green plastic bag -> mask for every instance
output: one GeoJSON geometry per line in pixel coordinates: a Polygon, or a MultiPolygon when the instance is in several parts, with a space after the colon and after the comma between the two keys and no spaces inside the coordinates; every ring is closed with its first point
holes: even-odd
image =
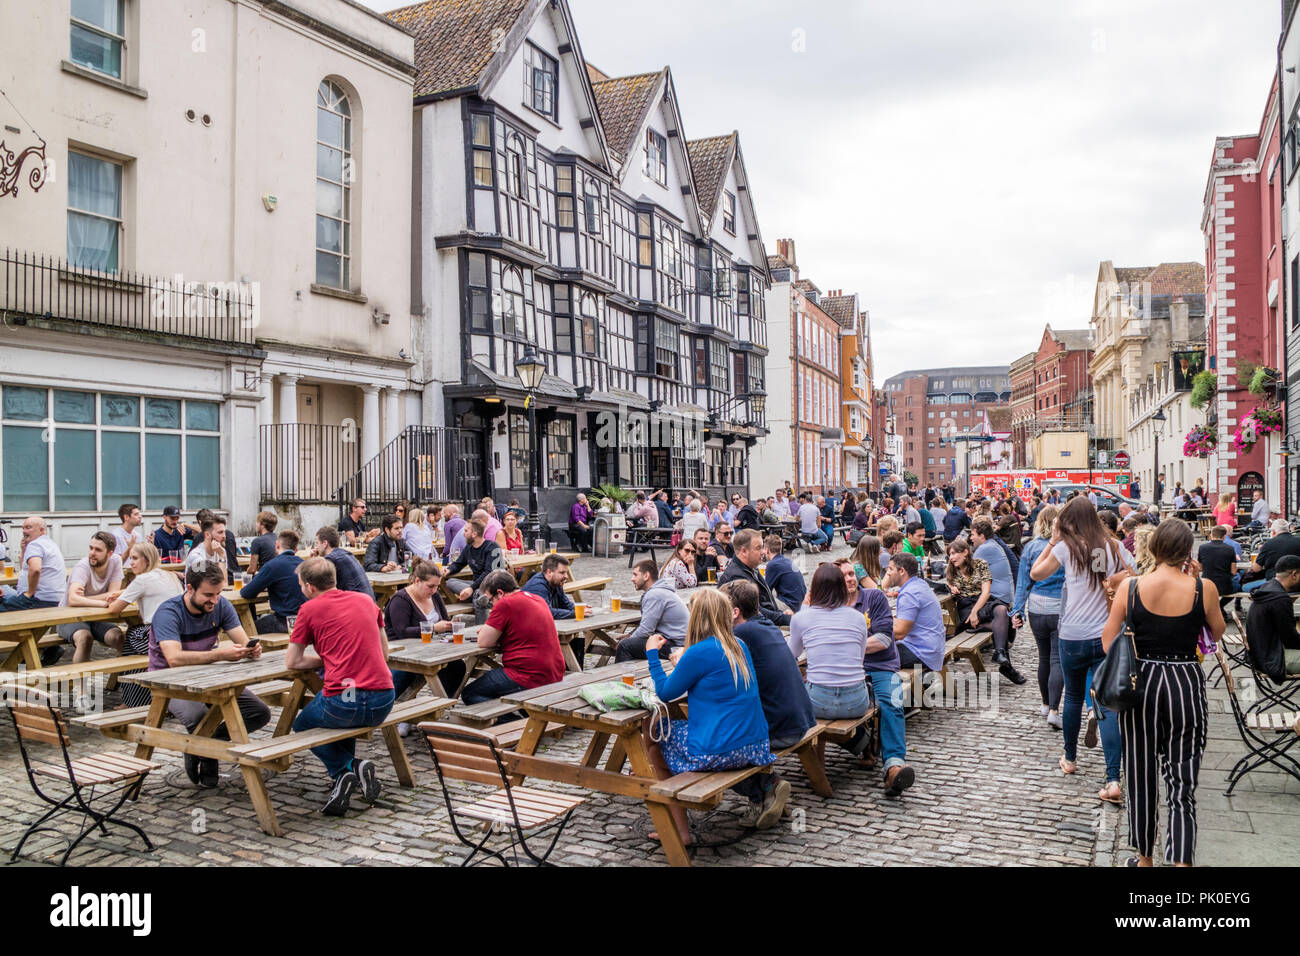
{"type": "Polygon", "coordinates": [[[618,710],[653,709],[659,701],[652,691],[628,686],[620,682],[602,682],[586,685],[580,689],[579,694],[584,700],[603,713],[618,710]]]}

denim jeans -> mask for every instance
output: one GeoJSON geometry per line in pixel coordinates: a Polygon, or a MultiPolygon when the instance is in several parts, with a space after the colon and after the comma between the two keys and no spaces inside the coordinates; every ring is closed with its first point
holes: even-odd
{"type": "MultiPolygon", "coordinates": [[[[317,728],[347,728],[376,726],[387,718],[394,701],[394,693],[391,689],[377,690],[352,689],[336,696],[316,695],[297,716],[292,728],[295,732],[317,728]]],[[[332,780],[351,768],[355,752],[356,738],[350,738],[312,748],[312,752],[323,762],[332,780]]]]}
{"type": "MultiPolygon", "coordinates": [[[[1061,712],[1066,760],[1074,762],[1077,758],[1078,739],[1085,689],[1097,667],[1105,657],[1100,637],[1088,640],[1059,640],[1059,652],[1064,688],[1064,698],[1061,712]]],[[[1122,738],[1117,713],[1093,704],[1100,718],[1100,733],[1105,758],[1107,782],[1119,781],[1122,752],[1122,738]]]]}
{"type": "Polygon", "coordinates": [[[830,543],[830,540],[825,531],[819,529],[814,532],[801,532],[801,536],[811,544],[819,546],[830,543]]]}
{"type": "Polygon", "coordinates": [[[815,716],[822,719],[848,719],[860,717],[867,712],[870,705],[870,696],[865,680],[857,684],[838,687],[830,687],[807,682],[806,687],[813,706],[815,716]]]}
{"type": "Polygon", "coordinates": [[[58,601],[46,601],[28,597],[25,593],[20,592],[8,585],[0,589],[0,595],[4,596],[0,602],[0,611],[13,611],[54,607],[58,605],[58,601]]]}
{"type": "Polygon", "coordinates": [[[524,689],[507,676],[504,668],[497,668],[468,684],[461,695],[462,702],[467,705],[471,705],[493,700],[524,689]]]}
{"type": "Polygon", "coordinates": [[[901,700],[901,682],[898,672],[868,670],[867,675],[871,682],[872,688],[879,711],[882,753],[884,768],[887,772],[891,767],[904,764],[906,756],[905,721],[901,700]]]}

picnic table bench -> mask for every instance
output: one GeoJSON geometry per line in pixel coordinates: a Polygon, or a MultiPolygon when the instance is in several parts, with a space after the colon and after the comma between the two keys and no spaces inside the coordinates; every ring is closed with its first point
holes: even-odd
{"type": "Polygon", "coordinates": [[[111,614],[107,608],[83,607],[62,607],[40,608],[0,613],[0,639],[10,647],[0,663],[0,671],[14,670],[22,663],[29,671],[41,669],[40,652],[41,640],[47,630],[67,623],[105,621],[123,621],[129,625],[140,621],[139,609],[130,604],[119,614],[111,614]]]}
{"type": "Polygon", "coordinates": [[[641,614],[639,609],[625,609],[618,612],[587,613],[582,621],[571,619],[555,621],[568,671],[581,671],[571,645],[574,640],[582,640],[584,655],[597,640],[603,645],[605,662],[614,655],[619,640],[630,626],[640,623],[641,614]],[[617,634],[615,629],[621,629],[617,634]]]}
{"type": "Polygon", "coordinates": [[[666,528],[628,527],[626,531],[624,546],[629,554],[628,567],[633,568],[638,553],[645,552],[649,554],[651,559],[658,561],[655,551],[655,547],[672,548],[671,540],[674,533],[674,528],[666,528]]]}

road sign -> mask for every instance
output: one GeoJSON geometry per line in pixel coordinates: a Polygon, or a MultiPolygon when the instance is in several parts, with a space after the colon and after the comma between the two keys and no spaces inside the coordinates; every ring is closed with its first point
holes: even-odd
{"type": "Polygon", "coordinates": [[[1096,458],[1097,464],[1104,467],[1108,464],[1108,457],[1107,452],[1103,450],[1098,450],[1096,458]]]}
{"type": "Polygon", "coordinates": [[[1127,470],[1130,464],[1130,455],[1125,451],[1120,450],[1114,454],[1114,463],[1117,468],[1127,470]]]}

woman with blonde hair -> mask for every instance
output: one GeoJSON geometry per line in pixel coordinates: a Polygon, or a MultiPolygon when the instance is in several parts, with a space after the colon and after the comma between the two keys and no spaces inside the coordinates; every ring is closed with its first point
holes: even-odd
{"type": "MultiPolygon", "coordinates": [[[[125,636],[123,654],[148,655],[152,619],[159,606],[165,601],[182,593],[183,589],[178,574],[161,567],[160,555],[153,542],[140,541],[133,544],[129,550],[126,563],[133,575],[132,580],[123,590],[105,596],[109,599],[108,611],[112,614],[121,614],[129,604],[136,603],[139,607],[142,624],[129,628],[125,636]]],[[[122,700],[127,707],[144,706],[151,702],[151,692],[134,684],[123,682],[122,687],[122,700]]]]}
{"type": "Polygon", "coordinates": [[[410,551],[417,557],[423,560],[430,560],[433,546],[433,528],[426,520],[425,512],[418,507],[411,509],[402,531],[403,540],[410,551]]]}
{"type": "Polygon", "coordinates": [[[1145,525],[1136,530],[1134,536],[1134,554],[1136,565],[1136,569],[1139,574],[1146,574],[1155,568],[1156,561],[1152,556],[1150,548],[1150,540],[1158,526],[1145,525]]]}
{"type": "Polygon", "coordinates": [[[879,537],[867,535],[859,539],[852,558],[854,575],[861,586],[875,588],[879,588],[883,573],[880,560],[881,544],[879,537]]]}
{"type": "Polygon", "coordinates": [[[1224,492],[1219,497],[1219,504],[1212,510],[1215,525],[1220,525],[1230,528],[1236,527],[1236,515],[1235,496],[1230,492],[1224,492]]]}
{"type": "MultiPolygon", "coordinates": [[[[699,591],[692,598],[684,648],[671,675],[666,675],[657,652],[667,641],[658,633],[647,639],[647,657],[656,693],[663,702],[686,698],[689,718],[670,722],[663,740],[655,741],[650,736],[652,722],[646,721],[645,733],[650,759],[660,780],[684,772],[721,770],[770,765],[776,761],[769,747],[769,730],[762,706],[753,664],[747,647],[734,636],[732,604],[726,595],[715,589],[699,591]]],[[[689,846],[691,839],[685,809],[674,807],[671,812],[683,843],[689,846]]],[[[776,816],[785,808],[782,797],[776,816]]]]}

